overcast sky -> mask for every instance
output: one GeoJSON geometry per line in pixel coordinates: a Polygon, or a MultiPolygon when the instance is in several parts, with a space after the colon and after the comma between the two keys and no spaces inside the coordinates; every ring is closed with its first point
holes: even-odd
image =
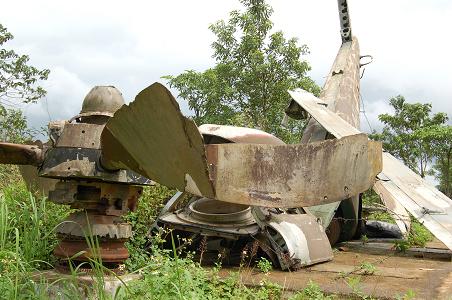
{"type": "MultiPolygon", "coordinates": [[[[49,80],[43,84],[48,93],[45,99],[38,104],[24,106],[31,126],[45,126],[50,119],[68,119],[78,113],[85,94],[95,85],[114,85],[121,90],[127,102],[133,99],[137,93],[155,81],[165,82],[159,78],[164,75],[176,75],[188,69],[201,71],[213,65],[212,53],[210,45],[214,38],[208,29],[208,25],[218,20],[227,18],[229,11],[242,8],[238,0],[109,1],[27,1],[15,0],[2,3],[0,21],[16,38],[6,45],[22,54],[28,54],[34,66],[51,69],[49,80]]],[[[379,113],[389,112],[388,99],[401,93],[410,102],[432,102],[434,111],[445,111],[452,119],[452,37],[452,1],[448,0],[349,0],[353,32],[360,42],[361,54],[371,54],[375,61],[366,68],[361,91],[369,119],[373,128],[380,128],[377,119],[379,113]]],[[[339,26],[336,0],[269,0],[274,10],[272,18],[275,30],[282,30],[287,37],[296,37],[310,48],[311,54],[305,57],[311,64],[312,70],[309,74],[318,84],[322,85],[340,45],[339,26]]],[[[362,129],[368,131],[369,127],[362,116],[362,129]]],[[[186,103],[181,103],[184,112],[188,114],[186,103]]]]}

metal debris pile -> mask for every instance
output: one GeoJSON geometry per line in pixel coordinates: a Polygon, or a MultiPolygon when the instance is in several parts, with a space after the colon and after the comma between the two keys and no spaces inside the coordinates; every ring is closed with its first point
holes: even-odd
{"type": "Polygon", "coordinates": [[[150,185],[152,180],[180,191],[167,203],[151,229],[153,233],[174,230],[181,236],[192,240],[192,250],[202,253],[220,253],[232,263],[240,260],[245,249],[251,249],[253,255],[266,256],[283,269],[294,269],[333,259],[331,245],[360,235],[362,205],[360,195],[372,187],[395,216],[402,234],[407,234],[410,225],[408,212],[421,221],[439,240],[452,250],[452,201],[389,154],[382,151],[381,143],[372,141],[359,130],[361,58],[358,41],[352,34],[347,1],[339,0],[342,43],[319,98],[302,90],[288,91],[292,99],[286,111],[287,116],[296,119],[306,119],[307,125],[299,144],[288,145],[270,134],[255,129],[209,124],[198,127],[192,120],[182,115],[177,101],[163,85],[155,83],[139,93],[131,104],[125,106],[120,92],[113,87],[95,87],[85,97],[81,113],[68,121],[54,122],[49,125],[51,139],[47,144],[25,145],[0,143],[0,162],[35,166],[22,168],[25,179],[40,186],[53,202],[69,205],[82,210],[71,215],[57,230],[60,241],[54,253],[63,263],[69,260],[85,261],[95,256],[90,247],[93,240],[99,240],[98,256],[112,268],[117,268],[128,256],[124,243],[132,234],[131,226],[121,221],[121,216],[135,207],[144,185],[150,185]],[[187,205],[178,208],[187,194],[192,198],[187,205]]]}

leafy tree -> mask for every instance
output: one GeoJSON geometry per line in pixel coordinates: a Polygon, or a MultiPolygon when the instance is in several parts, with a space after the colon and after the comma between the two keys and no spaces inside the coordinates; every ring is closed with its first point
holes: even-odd
{"type": "Polygon", "coordinates": [[[434,172],[439,184],[438,188],[449,197],[452,197],[452,126],[448,125],[434,125],[423,129],[416,132],[415,137],[421,139],[430,144],[435,158],[434,172]]]}
{"type": "Polygon", "coordinates": [[[296,38],[286,39],[281,31],[271,33],[273,25],[270,19],[273,9],[263,0],[240,0],[246,10],[242,12],[237,10],[231,11],[229,20],[225,21],[221,20],[213,24],[209,28],[216,36],[216,41],[212,43],[213,52],[213,58],[217,61],[215,66],[203,72],[187,71],[177,76],[166,76],[170,85],[179,91],[179,96],[187,100],[190,108],[194,111],[194,119],[198,124],[207,123],[228,124],[258,128],[277,135],[287,141],[292,141],[299,137],[303,125],[291,120],[285,128],[281,127],[283,112],[290,99],[287,90],[301,88],[317,94],[320,89],[306,74],[310,69],[309,64],[300,57],[308,53],[308,47],[304,45],[298,46],[296,38]]]}
{"type": "Polygon", "coordinates": [[[433,143],[435,128],[442,128],[448,119],[445,113],[431,114],[432,105],[416,103],[412,104],[406,102],[404,97],[400,95],[389,100],[390,104],[394,109],[394,114],[383,114],[379,115],[379,120],[385,124],[382,133],[378,134],[373,134],[372,137],[382,141],[384,149],[400,159],[409,167],[423,177],[427,176],[429,169],[429,165],[437,154],[436,151],[440,151],[438,147],[435,148],[433,143]]]}
{"type": "Polygon", "coordinates": [[[4,44],[13,38],[13,35],[0,23],[0,138],[4,141],[9,141],[18,142],[30,136],[31,132],[27,129],[26,120],[21,111],[16,108],[19,103],[33,103],[46,94],[45,90],[37,84],[39,80],[47,80],[50,71],[46,69],[40,70],[28,64],[30,58],[26,55],[19,55],[13,50],[8,50],[4,48],[4,44]]]}

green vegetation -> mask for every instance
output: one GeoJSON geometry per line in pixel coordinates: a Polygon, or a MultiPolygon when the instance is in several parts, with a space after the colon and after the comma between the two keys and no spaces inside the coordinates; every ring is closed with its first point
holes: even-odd
{"type": "MultiPolygon", "coordinates": [[[[51,254],[56,242],[54,228],[71,212],[67,207],[36,198],[27,191],[23,182],[19,180],[10,186],[1,186],[0,203],[0,291],[0,299],[47,299],[66,296],[72,299],[82,299],[86,296],[90,299],[111,299],[111,295],[105,293],[103,273],[111,273],[103,267],[100,260],[94,259],[88,263],[93,271],[94,284],[85,286],[76,280],[77,269],[72,270],[71,275],[60,278],[56,281],[49,281],[38,275],[41,271],[53,268],[55,262],[51,254]]],[[[176,251],[160,250],[159,245],[163,240],[159,237],[155,237],[150,251],[145,248],[145,236],[164,200],[171,194],[170,190],[158,185],[146,190],[137,211],[131,213],[125,218],[132,223],[135,234],[127,246],[132,256],[127,263],[130,272],[142,274],[143,279],[129,283],[113,296],[117,299],[281,299],[282,287],[264,280],[258,288],[248,288],[241,282],[239,273],[232,273],[228,276],[220,276],[220,265],[212,269],[202,268],[200,264],[193,262],[191,254],[183,258],[179,257],[176,251]]],[[[87,232],[87,241],[95,250],[97,241],[87,232]]],[[[262,265],[267,269],[272,267],[269,262],[262,265]]]]}
{"type": "Polygon", "coordinates": [[[310,68],[309,64],[300,58],[309,52],[308,47],[304,45],[298,46],[296,38],[286,39],[281,31],[272,32],[273,24],[270,19],[273,9],[263,0],[239,0],[246,7],[245,11],[234,10],[230,14],[229,20],[216,22],[209,27],[217,39],[212,43],[213,57],[216,61],[215,66],[203,72],[187,71],[177,76],[166,76],[170,85],[179,91],[179,96],[187,100],[190,108],[194,111],[194,119],[197,124],[211,123],[242,126],[260,129],[278,136],[287,142],[299,142],[304,123],[289,120],[285,129],[281,125],[284,110],[290,102],[290,97],[287,91],[292,89],[299,88],[318,94],[320,90],[313,80],[306,75],[310,68]]]}
{"type": "Polygon", "coordinates": [[[273,269],[272,262],[268,260],[264,257],[261,257],[258,262],[257,264],[257,268],[262,272],[264,273],[268,273],[273,269]]]}
{"type": "Polygon", "coordinates": [[[293,300],[328,300],[336,298],[330,295],[325,295],[322,291],[319,285],[313,282],[314,281],[309,281],[307,287],[297,293],[288,299],[293,300]]]}
{"type": "Polygon", "coordinates": [[[19,103],[35,103],[47,93],[42,87],[38,85],[38,82],[47,79],[50,71],[46,69],[40,70],[28,64],[29,58],[27,55],[19,55],[13,50],[5,48],[5,43],[13,39],[13,35],[0,23],[0,141],[20,142],[32,137],[33,131],[27,128],[26,121],[21,111],[16,108],[19,103]]]}
{"type": "Polygon", "coordinates": [[[383,114],[379,115],[379,119],[385,125],[381,133],[375,133],[370,137],[382,141],[384,149],[396,157],[402,160],[405,164],[422,177],[429,175],[435,175],[439,183],[438,188],[447,195],[451,197],[452,187],[451,181],[452,177],[452,126],[447,125],[448,118],[446,113],[440,113],[432,114],[432,105],[428,103],[427,104],[415,103],[408,103],[403,96],[400,95],[389,100],[394,110],[394,114],[383,114]],[[432,167],[432,161],[436,161],[434,165],[432,167]]]}
{"type": "Polygon", "coordinates": [[[377,267],[373,264],[369,262],[363,262],[362,264],[361,262],[360,269],[362,270],[362,274],[365,275],[372,275],[377,271],[377,267]]]}

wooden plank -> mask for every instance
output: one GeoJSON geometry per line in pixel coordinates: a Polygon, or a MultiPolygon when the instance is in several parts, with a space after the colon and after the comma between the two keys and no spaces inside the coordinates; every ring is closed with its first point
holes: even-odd
{"type": "Polygon", "coordinates": [[[316,97],[312,94],[303,90],[299,89],[295,91],[289,91],[289,93],[293,99],[315,119],[319,123],[330,133],[337,138],[361,133],[358,129],[354,127],[334,112],[330,110],[326,107],[326,103],[322,100],[316,97]]]}
{"type": "Polygon", "coordinates": [[[389,194],[403,206],[417,219],[422,223],[442,242],[452,251],[452,200],[436,189],[394,157],[387,153],[383,153],[383,170],[382,172],[390,181],[380,181],[381,189],[389,194]]]}

